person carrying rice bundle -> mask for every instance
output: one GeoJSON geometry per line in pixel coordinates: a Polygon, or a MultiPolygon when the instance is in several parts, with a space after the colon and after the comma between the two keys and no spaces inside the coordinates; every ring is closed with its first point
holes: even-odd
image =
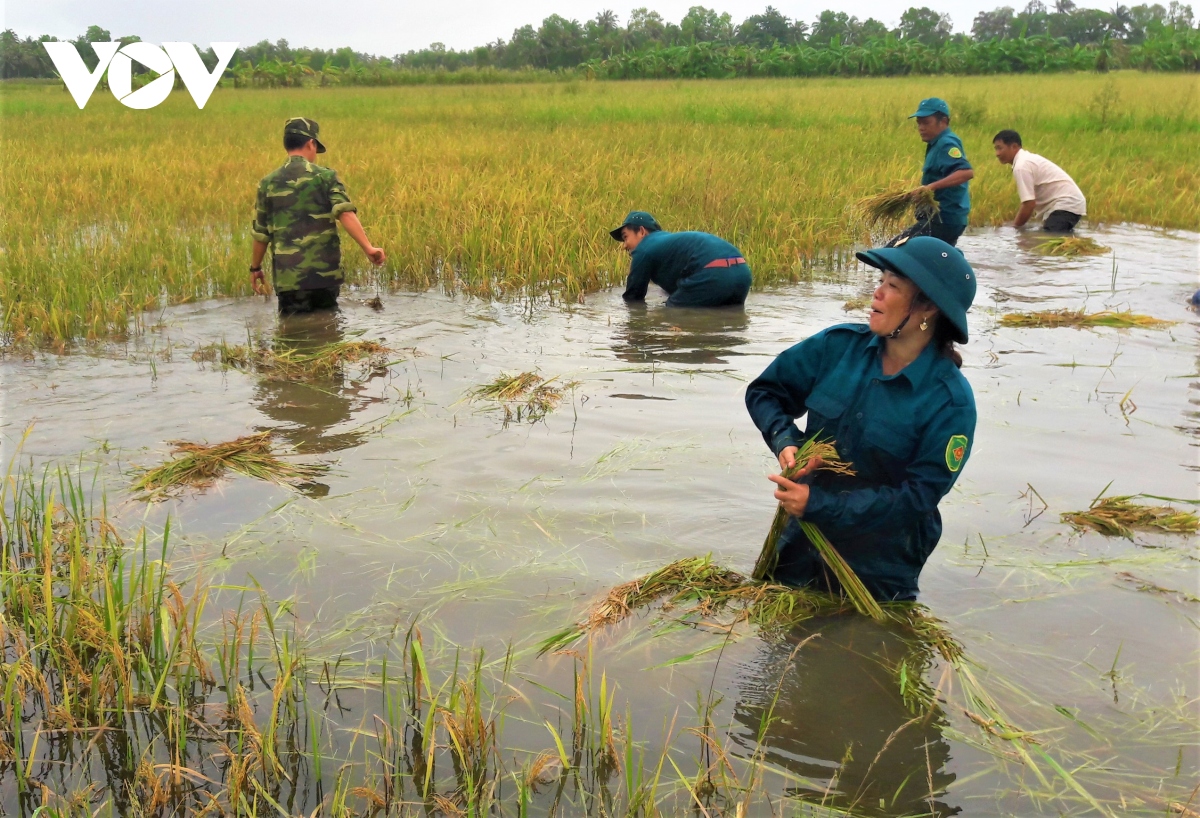
{"type": "Polygon", "coordinates": [[[631,211],[620,226],[610,231],[610,237],[621,243],[632,259],[623,298],[627,302],[644,302],[650,283],[655,283],[668,293],[667,307],[718,307],[743,305],[752,284],[751,270],[739,249],[727,241],[711,234],[697,231],[669,232],[662,229],[653,215],[643,211],[631,211]]]}
{"type": "Polygon", "coordinates": [[[916,111],[908,117],[916,120],[919,138],[926,143],[925,157],[922,169],[921,186],[910,193],[915,200],[931,191],[938,205],[937,213],[927,214],[918,213],[914,224],[890,242],[888,246],[895,246],[899,241],[920,235],[936,237],[954,246],[967,227],[970,208],[969,183],[975,172],[966,157],[961,139],[950,128],[950,108],[944,100],[935,97],[921,100],[916,111]]]}
{"type": "Polygon", "coordinates": [[[916,599],[920,571],[940,538],[942,527],[937,503],[949,492],[970,455],[977,416],[972,389],[960,371],[961,359],[953,345],[968,342],[966,315],[976,293],[975,273],[960,252],[938,238],[916,237],[893,246],[857,253],[859,260],[882,271],[867,324],[838,324],[782,352],[747,389],[745,405],[783,470],[793,467],[799,446],[811,438],[834,441],[841,459],[853,465],[854,475],[817,471],[820,462],[812,461],[792,480],[772,474],[776,498],[791,517],[779,541],[779,560],[772,579],[783,584],[840,592],[839,585],[798,524],[798,518],[817,525],[878,601],[916,599]],[[806,431],[802,434],[793,421],[807,414],[806,431]]]}
{"type": "Polygon", "coordinates": [[[1023,148],[1022,140],[1017,130],[1005,129],[997,133],[993,139],[994,152],[999,162],[1011,166],[1021,204],[1013,222],[1013,227],[1022,228],[1032,217],[1043,218],[1043,230],[1047,232],[1069,234],[1086,213],[1086,201],[1083,193],[1071,177],[1055,163],[1023,148]]]}

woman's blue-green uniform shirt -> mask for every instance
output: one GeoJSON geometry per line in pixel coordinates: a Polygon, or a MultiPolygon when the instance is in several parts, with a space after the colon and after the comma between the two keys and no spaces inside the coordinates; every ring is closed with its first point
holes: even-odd
{"type": "MultiPolygon", "coordinates": [[[[799,446],[810,436],[836,441],[838,452],[858,473],[852,477],[817,471],[813,477],[804,519],[817,525],[878,599],[916,599],[919,572],[941,536],[942,525],[937,503],[951,489],[970,453],[977,414],[970,385],[957,367],[929,344],[918,358],[892,377],[882,373],[883,340],[859,323],[833,326],[783,352],[747,389],[746,402],[750,415],[774,454],[789,446],[799,446]],[[792,421],[808,413],[804,435],[792,421]]],[[[780,567],[775,579],[795,585],[818,584],[824,573],[821,560],[793,518],[782,537],[780,567]]]]}
{"type": "Polygon", "coordinates": [[[705,268],[713,260],[742,257],[741,251],[729,242],[714,235],[698,231],[670,232],[661,230],[648,233],[633,251],[630,271],[623,296],[626,301],[643,301],[651,281],[661,287],[669,294],[675,294],[685,280],[696,276],[693,288],[697,290],[695,302],[682,306],[702,306],[704,301],[711,301],[711,306],[743,302],[749,288],[750,274],[748,266],[744,264],[726,268],[705,268]]]}
{"type": "MultiPolygon", "coordinates": [[[[921,180],[922,186],[945,178],[954,172],[972,167],[966,158],[962,143],[959,137],[947,128],[932,142],[927,144],[921,180]]],[[[963,184],[937,190],[935,196],[939,206],[939,216],[942,223],[949,225],[967,225],[970,207],[968,183],[963,184]]]]}

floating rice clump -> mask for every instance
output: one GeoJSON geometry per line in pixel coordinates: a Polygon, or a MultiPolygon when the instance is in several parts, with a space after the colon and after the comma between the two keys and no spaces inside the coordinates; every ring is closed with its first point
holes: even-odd
{"type": "Polygon", "coordinates": [[[532,423],[542,419],[560,405],[567,391],[579,384],[575,381],[554,383],[558,378],[544,379],[531,371],[512,375],[503,373],[492,381],[475,388],[467,396],[472,400],[490,400],[501,404],[505,410],[505,422],[523,419],[532,423]]]}
{"type": "Polygon", "coordinates": [[[940,211],[934,192],[921,188],[915,193],[909,190],[886,192],[860,199],[856,204],[856,208],[870,227],[893,224],[907,218],[911,213],[915,218],[930,219],[940,211]]]}
{"type": "Polygon", "coordinates": [[[273,451],[270,432],[263,432],[212,446],[181,441],[172,441],[174,459],[144,473],[134,484],[134,490],[144,492],[151,498],[162,498],[174,490],[185,487],[206,488],[214,483],[230,470],[252,477],[282,484],[304,483],[322,474],[328,469],[325,465],[288,463],[280,459],[273,451]]]}
{"type": "Polygon", "coordinates": [[[337,376],[349,364],[357,364],[366,372],[386,369],[392,349],[374,341],[350,339],[303,350],[280,347],[216,344],[201,347],[191,356],[198,362],[215,362],[227,367],[246,370],[252,369],[273,380],[302,381],[330,380],[337,376]]]}
{"type": "Polygon", "coordinates": [[[1033,252],[1043,255],[1061,257],[1067,257],[1101,255],[1110,251],[1109,247],[1102,245],[1090,238],[1078,236],[1060,236],[1047,239],[1039,243],[1033,248],[1033,252]]]}
{"type": "Polygon", "coordinates": [[[1065,309],[1022,313],[1011,313],[1003,315],[1000,320],[1000,326],[1026,328],[1083,327],[1101,326],[1112,327],[1159,328],[1171,325],[1175,322],[1168,321],[1126,311],[1104,311],[1093,313],[1065,309]]]}
{"type": "Polygon", "coordinates": [[[865,310],[872,302],[872,296],[856,296],[846,301],[843,305],[843,310],[848,312],[865,310]]]}
{"type": "Polygon", "coordinates": [[[1134,530],[1154,530],[1176,534],[1189,534],[1197,532],[1200,521],[1194,513],[1180,511],[1170,506],[1148,506],[1132,502],[1138,495],[1099,498],[1085,511],[1069,512],[1061,515],[1062,521],[1068,523],[1078,530],[1090,529],[1109,536],[1119,536],[1131,539],[1134,530]]]}

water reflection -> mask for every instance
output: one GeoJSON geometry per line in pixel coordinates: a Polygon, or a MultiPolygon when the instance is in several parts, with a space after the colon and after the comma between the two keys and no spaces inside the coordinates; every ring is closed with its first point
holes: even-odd
{"type": "Polygon", "coordinates": [[[942,733],[944,717],[939,708],[916,716],[903,704],[894,668],[914,650],[896,631],[863,617],[847,616],[811,621],[793,631],[786,640],[764,643],[756,660],[739,670],[735,720],[746,729],[734,737],[748,757],[758,749],[756,739],[762,730],[764,758],[803,779],[789,787],[791,797],[854,810],[855,814],[887,816],[927,815],[950,816],[961,812],[940,800],[955,776],[943,769],[951,753],[942,733]],[[797,651],[797,644],[819,633],[797,651]]]}
{"type": "Polygon", "coordinates": [[[696,309],[690,308],[648,308],[643,305],[631,305],[627,319],[616,327],[613,339],[614,354],[622,360],[638,363],[660,362],[696,365],[728,363],[725,358],[739,354],[735,348],[746,343],[749,318],[742,307],[696,309]]]}
{"type": "MultiPolygon", "coordinates": [[[[252,402],[258,410],[277,423],[258,427],[273,432],[301,454],[321,454],[341,451],[360,445],[365,439],[364,432],[357,430],[329,433],[331,429],[350,420],[356,412],[381,399],[368,394],[367,383],[380,374],[371,372],[363,382],[347,379],[340,374],[330,381],[298,382],[259,377],[252,402]]],[[[278,330],[271,347],[278,354],[311,352],[321,347],[345,340],[344,316],[337,312],[326,312],[280,317],[278,330]]],[[[327,487],[315,483],[309,493],[321,495],[327,492],[327,487]]]]}

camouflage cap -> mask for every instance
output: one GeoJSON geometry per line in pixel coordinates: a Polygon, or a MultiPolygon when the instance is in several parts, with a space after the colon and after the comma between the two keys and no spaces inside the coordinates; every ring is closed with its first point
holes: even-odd
{"type": "Polygon", "coordinates": [[[319,138],[319,124],[314,120],[303,117],[292,117],[285,122],[284,131],[285,136],[289,134],[294,134],[313,139],[316,143],[317,149],[317,153],[322,153],[326,152],[326,148],[319,138]]]}

